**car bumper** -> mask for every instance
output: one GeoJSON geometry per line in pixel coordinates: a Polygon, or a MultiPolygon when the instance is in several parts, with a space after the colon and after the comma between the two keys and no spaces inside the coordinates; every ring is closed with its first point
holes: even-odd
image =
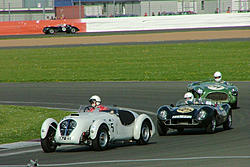
{"type": "Polygon", "coordinates": [[[203,120],[204,121],[198,121],[195,119],[171,119],[164,121],[160,121],[162,125],[163,125],[170,128],[197,128],[206,127],[207,125],[207,121],[203,120]]]}

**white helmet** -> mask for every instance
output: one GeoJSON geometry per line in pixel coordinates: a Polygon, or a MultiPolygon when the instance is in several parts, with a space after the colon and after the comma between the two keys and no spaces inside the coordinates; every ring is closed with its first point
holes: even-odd
{"type": "Polygon", "coordinates": [[[218,71],[214,73],[214,78],[216,82],[220,82],[222,78],[222,76],[221,72],[218,72],[218,71]]]}
{"type": "Polygon", "coordinates": [[[194,95],[192,93],[188,92],[186,94],[185,92],[184,98],[186,102],[193,102],[194,98],[194,95]]]}
{"type": "Polygon", "coordinates": [[[93,97],[90,97],[89,101],[93,107],[100,105],[101,103],[101,98],[99,96],[95,95],[91,96],[93,97]],[[93,105],[94,105],[95,106],[93,106],[93,105]]]}

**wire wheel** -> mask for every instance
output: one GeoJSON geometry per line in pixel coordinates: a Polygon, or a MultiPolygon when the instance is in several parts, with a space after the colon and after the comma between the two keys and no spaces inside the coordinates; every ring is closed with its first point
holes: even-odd
{"type": "Polygon", "coordinates": [[[105,125],[101,125],[98,130],[96,137],[93,141],[93,149],[97,151],[102,151],[107,149],[109,145],[109,134],[108,129],[105,125]]]}
{"type": "Polygon", "coordinates": [[[230,111],[227,119],[226,122],[223,123],[223,126],[224,130],[228,130],[231,129],[232,125],[232,112],[230,111]]]}
{"type": "Polygon", "coordinates": [[[216,128],[216,120],[214,116],[211,121],[207,127],[206,131],[207,129],[207,133],[214,133],[216,128]]]}
{"type": "Polygon", "coordinates": [[[143,144],[141,145],[147,144],[151,136],[150,131],[150,123],[149,125],[148,121],[144,121],[142,124],[140,138],[138,142],[138,144],[143,144]]]}

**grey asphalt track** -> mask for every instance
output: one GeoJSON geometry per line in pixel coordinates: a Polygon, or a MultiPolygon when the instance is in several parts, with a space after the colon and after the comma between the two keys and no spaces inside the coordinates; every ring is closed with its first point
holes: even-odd
{"type": "MultiPolygon", "coordinates": [[[[168,136],[160,137],[157,134],[151,139],[149,144],[144,146],[138,146],[133,143],[117,144],[107,151],[101,152],[95,152],[84,146],[64,147],[60,148],[54,153],[43,153],[40,146],[35,146],[10,150],[0,149],[0,166],[24,166],[28,163],[30,159],[37,159],[41,166],[72,166],[109,167],[117,166],[122,167],[135,166],[152,167],[171,166],[194,167],[222,167],[226,166],[235,167],[250,167],[250,147],[249,143],[250,135],[249,127],[250,123],[249,103],[250,87],[250,82],[233,82],[240,89],[239,104],[239,108],[233,111],[233,129],[224,131],[222,127],[218,127],[215,134],[206,134],[203,129],[192,130],[188,129],[182,134],[172,131],[168,136]]],[[[149,111],[155,113],[158,107],[164,104],[170,104],[183,97],[186,90],[185,88],[188,82],[61,82],[57,83],[0,83],[0,104],[13,104],[52,107],[76,109],[82,104],[87,104],[88,98],[95,93],[101,96],[104,104],[115,104],[119,106],[149,111]]],[[[152,113],[151,117],[155,120],[155,116],[152,113]]]]}

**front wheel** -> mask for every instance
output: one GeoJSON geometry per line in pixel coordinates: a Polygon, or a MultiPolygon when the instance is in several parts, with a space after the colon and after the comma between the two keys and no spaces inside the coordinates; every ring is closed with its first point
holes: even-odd
{"type": "Polygon", "coordinates": [[[140,139],[138,140],[138,144],[143,145],[147,144],[151,136],[150,131],[150,126],[149,122],[145,121],[142,123],[140,135],[140,139]]]}
{"type": "Polygon", "coordinates": [[[238,101],[236,99],[235,103],[230,104],[233,109],[237,109],[238,105],[238,101]]]}
{"type": "Polygon", "coordinates": [[[93,141],[93,149],[96,151],[102,151],[107,149],[108,147],[110,138],[109,137],[108,129],[105,125],[101,125],[98,130],[96,138],[93,141]]]}
{"type": "Polygon", "coordinates": [[[168,128],[167,127],[163,127],[159,121],[157,121],[157,129],[159,136],[165,136],[167,134],[168,128]]]}
{"type": "Polygon", "coordinates": [[[214,116],[206,128],[207,133],[210,133],[211,134],[215,132],[216,126],[216,120],[214,116]]]}
{"type": "Polygon", "coordinates": [[[48,153],[51,152],[55,152],[55,151],[57,147],[57,146],[54,141],[55,132],[57,132],[53,129],[49,129],[49,130],[46,137],[43,139],[41,139],[41,146],[44,152],[48,153]]]}
{"type": "Polygon", "coordinates": [[[232,125],[232,111],[230,111],[228,116],[226,122],[223,123],[223,126],[224,130],[228,130],[231,129],[232,125]]]}

